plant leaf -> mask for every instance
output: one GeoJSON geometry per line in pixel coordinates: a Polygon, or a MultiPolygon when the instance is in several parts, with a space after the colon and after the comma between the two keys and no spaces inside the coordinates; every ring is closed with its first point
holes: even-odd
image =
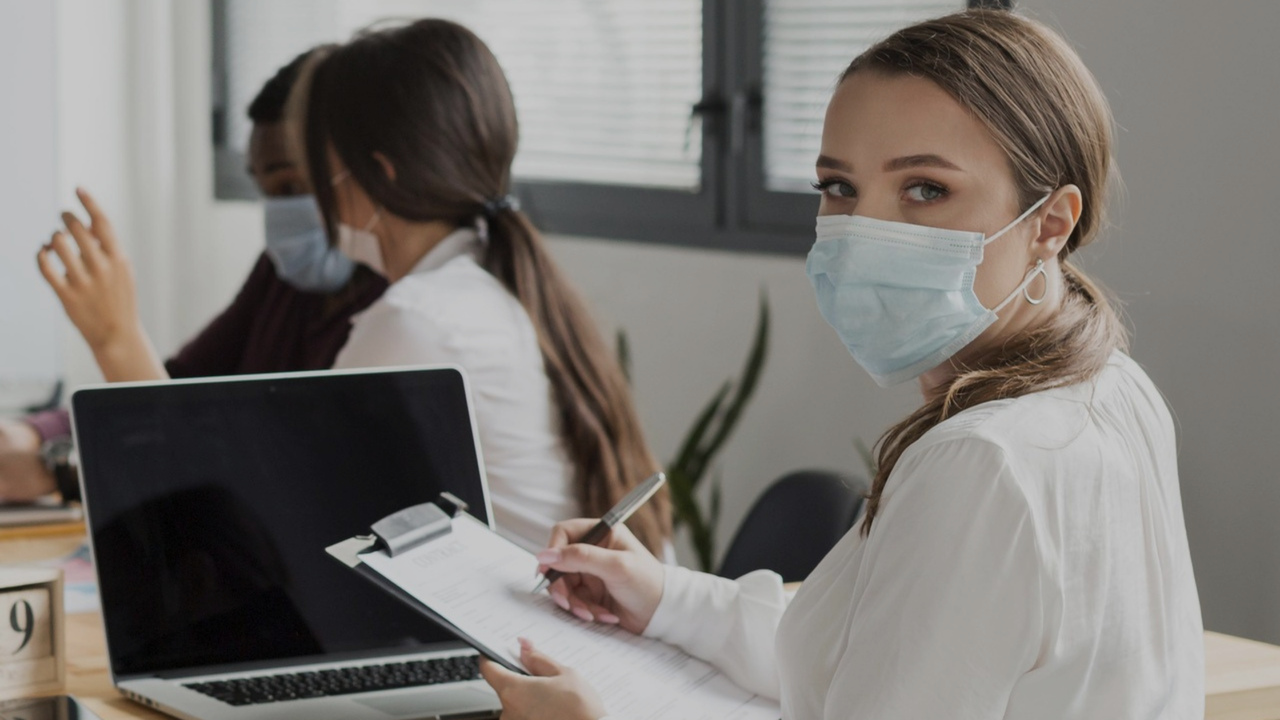
{"type": "Polygon", "coordinates": [[[766,291],[762,290],[755,335],[739,380],[727,380],[698,415],[667,470],[676,526],[686,526],[701,569],[710,573],[715,555],[715,534],[722,508],[722,482],[718,474],[713,482],[708,510],[705,516],[695,494],[697,488],[717,454],[728,440],[758,386],[766,361],[770,332],[770,310],[766,291]]]}
{"type": "Polygon", "coordinates": [[[618,363],[625,379],[629,385],[632,383],[632,363],[629,339],[625,329],[619,328],[616,334],[616,352],[618,363]]]}
{"type": "Polygon", "coordinates": [[[700,478],[701,472],[694,472],[692,462],[694,457],[700,453],[699,447],[711,424],[720,411],[726,397],[731,389],[731,383],[726,382],[719,390],[699,415],[682,444],[674,460],[668,467],[685,471],[692,485],[696,486],[700,478]]]}
{"type": "Polygon", "coordinates": [[[701,513],[693,494],[693,488],[684,472],[678,469],[670,468],[667,471],[667,480],[674,513],[673,521],[676,526],[687,524],[694,527],[702,523],[701,513]]]}
{"type": "Polygon", "coordinates": [[[718,472],[712,484],[708,516],[709,520],[709,525],[713,528],[717,525],[720,517],[722,504],[722,481],[718,472]]]}
{"type": "Polygon", "coordinates": [[[691,529],[691,538],[698,557],[700,568],[703,572],[711,573],[714,557],[714,539],[710,528],[704,525],[691,529]]]}
{"type": "Polygon", "coordinates": [[[760,299],[760,308],[754,340],[744,366],[741,378],[736,385],[733,396],[727,405],[716,432],[704,450],[701,469],[705,469],[713,457],[727,441],[756,389],[764,368],[767,354],[770,326],[770,310],[766,293],[762,291],[760,299]]]}
{"type": "Polygon", "coordinates": [[[870,447],[868,447],[861,437],[854,438],[854,445],[864,464],[868,473],[868,478],[874,479],[877,475],[877,469],[878,465],[875,457],[870,447]]]}
{"type": "Polygon", "coordinates": [[[707,528],[706,549],[706,559],[704,565],[704,572],[714,572],[713,566],[717,553],[715,542],[715,529],[718,525],[722,506],[722,478],[718,471],[712,481],[708,515],[706,523],[707,528]]]}

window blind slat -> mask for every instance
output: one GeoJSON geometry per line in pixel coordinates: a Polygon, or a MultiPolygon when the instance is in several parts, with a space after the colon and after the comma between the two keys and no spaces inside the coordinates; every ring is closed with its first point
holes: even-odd
{"type": "Polygon", "coordinates": [[[228,99],[234,111],[229,124],[231,146],[244,150],[251,127],[242,112],[263,82],[294,55],[317,43],[345,40],[358,30],[381,22],[426,17],[450,18],[472,29],[490,46],[508,76],[521,124],[520,148],[513,172],[519,178],[697,190],[701,182],[701,134],[697,123],[690,124],[690,108],[700,100],[702,84],[702,2],[696,0],[353,0],[228,0],[228,99]]]}
{"type": "Polygon", "coordinates": [[[764,142],[765,180],[768,191],[807,191],[814,178],[814,162],[820,150],[823,114],[840,73],[856,55],[899,28],[921,20],[961,10],[968,4],[959,0],[765,0],[764,77],[764,142]]]}

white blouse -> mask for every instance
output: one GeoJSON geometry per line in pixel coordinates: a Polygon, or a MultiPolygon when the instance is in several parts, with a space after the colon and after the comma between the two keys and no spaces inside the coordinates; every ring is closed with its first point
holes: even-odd
{"type": "Polygon", "coordinates": [[[787,720],[956,718],[1023,720],[1125,718],[1202,719],[1204,711],[1203,629],[1182,514],[1173,423],[1161,395],[1134,361],[1117,352],[1097,381],[971,408],[938,425],[904,453],[890,478],[868,538],[855,527],[816,568],[788,607],[780,579],[766,570],[733,581],[668,567],[663,598],[645,634],[676,644],[720,667],[745,688],[780,699],[787,720]]]}
{"type": "Polygon", "coordinates": [[[468,376],[495,520],[499,533],[532,551],[543,549],[548,541],[553,523],[582,515],[573,492],[573,469],[557,428],[555,406],[534,327],[521,303],[495,278],[477,263],[481,247],[473,228],[460,228],[441,241],[401,280],[391,285],[381,298],[353,320],[353,329],[334,366],[347,368],[450,363],[462,367],[468,376]]]}

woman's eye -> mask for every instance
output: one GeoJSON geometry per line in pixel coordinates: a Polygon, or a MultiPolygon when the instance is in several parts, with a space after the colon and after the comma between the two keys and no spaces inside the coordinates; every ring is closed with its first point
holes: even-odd
{"type": "Polygon", "coordinates": [[[813,187],[823,194],[835,198],[849,198],[856,197],[856,189],[848,183],[836,180],[829,180],[813,183],[813,187]]]}
{"type": "Polygon", "coordinates": [[[941,186],[931,183],[918,183],[907,188],[906,192],[907,196],[911,201],[918,202],[929,202],[942,198],[947,194],[947,190],[941,186]]]}

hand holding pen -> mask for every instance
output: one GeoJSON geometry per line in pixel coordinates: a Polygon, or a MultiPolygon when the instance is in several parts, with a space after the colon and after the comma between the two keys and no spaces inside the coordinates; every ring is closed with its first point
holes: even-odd
{"type": "Polygon", "coordinates": [[[563,522],[555,526],[549,548],[537,555],[541,572],[546,571],[550,595],[557,605],[583,620],[619,625],[634,633],[641,633],[647,626],[662,596],[665,568],[622,523],[660,487],[665,477],[654,476],[643,483],[600,521],[582,519],[563,522]],[[629,504],[633,494],[641,498],[627,513],[614,513],[629,504]],[[599,546],[585,542],[589,536],[598,537],[599,546]]]}

